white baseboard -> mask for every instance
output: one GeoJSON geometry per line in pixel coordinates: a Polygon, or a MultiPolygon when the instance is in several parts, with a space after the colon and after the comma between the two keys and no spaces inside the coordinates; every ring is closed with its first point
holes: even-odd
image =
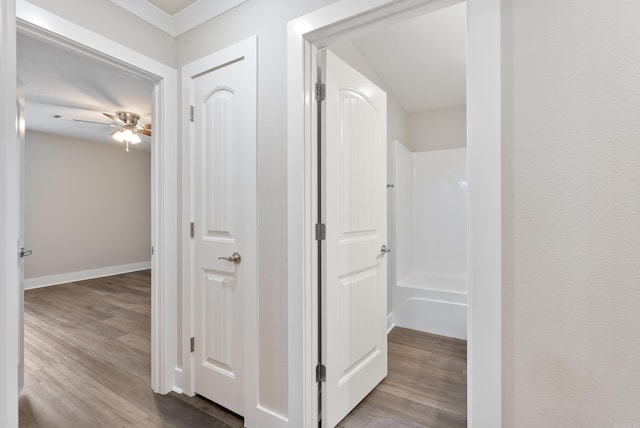
{"type": "Polygon", "coordinates": [[[149,269],[151,268],[151,261],[142,262],[116,266],[79,271],[40,277],[25,279],[24,284],[25,290],[38,288],[61,284],[78,281],[132,272],[149,269]]]}
{"type": "Polygon", "coordinates": [[[393,312],[392,312],[388,314],[387,319],[387,333],[388,335],[395,326],[393,318],[393,312]]]}

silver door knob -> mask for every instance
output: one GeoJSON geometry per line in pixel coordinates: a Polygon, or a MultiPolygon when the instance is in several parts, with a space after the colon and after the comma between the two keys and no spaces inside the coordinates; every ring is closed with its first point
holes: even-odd
{"type": "Polygon", "coordinates": [[[240,264],[241,262],[241,256],[238,252],[234,252],[230,257],[218,257],[218,260],[225,260],[231,262],[232,262],[235,264],[240,264]]]}
{"type": "Polygon", "coordinates": [[[32,255],[33,251],[30,249],[29,249],[22,247],[19,252],[19,256],[22,258],[32,255]]]}
{"type": "Polygon", "coordinates": [[[385,254],[390,252],[391,250],[392,249],[388,248],[384,243],[381,248],[381,255],[385,255],[385,254]]]}

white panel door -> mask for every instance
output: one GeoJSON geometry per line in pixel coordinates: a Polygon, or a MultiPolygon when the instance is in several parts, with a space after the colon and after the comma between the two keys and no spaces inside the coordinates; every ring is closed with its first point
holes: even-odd
{"type": "Polygon", "coordinates": [[[244,209],[253,209],[247,201],[247,194],[255,191],[255,184],[248,183],[255,171],[255,155],[255,136],[245,121],[255,118],[255,100],[251,100],[251,90],[255,85],[250,79],[256,79],[242,59],[221,66],[193,78],[192,97],[194,109],[193,127],[194,161],[194,284],[195,362],[194,391],[240,415],[244,415],[244,307],[246,269],[242,259],[248,239],[244,209]]]}
{"type": "Polygon", "coordinates": [[[20,253],[19,272],[19,309],[18,314],[19,320],[19,355],[18,378],[19,382],[18,387],[20,392],[24,385],[24,257],[31,255],[31,249],[24,249],[24,232],[25,190],[25,115],[24,85],[19,78],[17,84],[17,140],[19,145],[18,150],[18,162],[20,186],[19,219],[19,241],[18,245],[20,253]]]}
{"type": "Polygon", "coordinates": [[[387,257],[382,249],[386,244],[386,93],[330,52],[322,50],[320,58],[326,86],[326,98],[323,104],[323,118],[322,217],[326,227],[326,242],[323,246],[322,305],[322,360],[326,367],[326,378],[322,392],[322,427],[335,427],[387,374],[386,302],[387,296],[387,257]]]}

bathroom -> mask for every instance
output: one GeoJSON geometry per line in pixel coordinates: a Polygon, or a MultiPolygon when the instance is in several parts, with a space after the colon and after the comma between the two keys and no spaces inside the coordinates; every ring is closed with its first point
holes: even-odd
{"type": "Polygon", "coordinates": [[[466,133],[466,3],[455,5],[399,23],[383,30],[359,36],[330,46],[332,51],[387,92],[387,166],[387,227],[389,244],[392,250],[388,262],[388,328],[395,326],[466,340],[467,336],[467,183],[466,133]]]}

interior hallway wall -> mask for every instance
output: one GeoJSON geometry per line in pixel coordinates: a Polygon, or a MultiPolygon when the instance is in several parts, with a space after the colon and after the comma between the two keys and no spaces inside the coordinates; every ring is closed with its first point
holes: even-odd
{"type": "Polygon", "coordinates": [[[503,65],[504,156],[503,160],[504,278],[503,323],[504,427],[624,427],[640,424],[638,401],[640,394],[640,283],[640,2],[633,0],[610,1],[604,0],[504,0],[503,65]]]}
{"type": "Polygon", "coordinates": [[[133,264],[150,262],[151,226],[151,163],[150,152],[133,148],[127,153],[123,146],[85,141],[36,132],[27,131],[25,154],[25,241],[34,254],[25,260],[25,276],[27,284],[38,278],[133,264]]]}

